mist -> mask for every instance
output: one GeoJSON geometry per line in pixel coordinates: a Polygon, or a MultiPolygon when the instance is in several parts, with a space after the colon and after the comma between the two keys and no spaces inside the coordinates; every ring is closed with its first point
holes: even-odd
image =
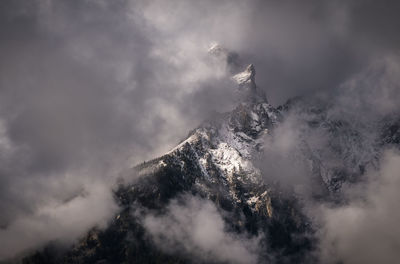
{"type": "Polygon", "coordinates": [[[171,253],[181,253],[206,261],[219,261],[233,263],[257,263],[259,251],[258,245],[259,237],[252,237],[248,234],[242,234],[240,235],[227,232],[225,222],[220,213],[212,202],[193,196],[187,195],[178,199],[172,200],[167,208],[167,212],[163,215],[153,215],[150,211],[143,216],[144,226],[157,246],[166,252],[171,253]]]}
{"type": "Polygon", "coordinates": [[[368,174],[368,180],[356,188],[347,190],[347,195],[352,197],[350,203],[344,206],[338,207],[323,206],[319,208],[318,215],[321,215],[321,222],[322,228],[319,234],[321,240],[320,249],[320,258],[323,263],[375,263],[379,262],[386,263],[395,263],[400,257],[398,249],[400,241],[397,225],[399,218],[396,208],[397,208],[399,180],[399,165],[400,157],[398,151],[389,150],[383,155],[381,166],[379,170],[371,170],[368,174]]]}
{"type": "MultiPolygon", "coordinates": [[[[97,1],[5,0],[0,3],[0,208],[0,244],[9,246],[0,251],[0,259],[5,259],[24,251],[38,248],[53,240],[72,242],[94,225],[105,226],[118,210],[111,193],[118,173],[141,162],[158,156],[169,150],[190,131],[215,112],[229,111],[234,105],[233,87],[226,64],[212,59],[207,53],[210,44],[216,42],[239,54],[241,61],[254,64],[257,70],[257,86],[266,92],[269,102],[276,107],[294,96],[317,97],[334,106],[329,114],[369,124],[381,116],[398,112],[399,82],[399,3],[395,1],[278,1],[145,1],[137,0],[97,1]]],[[[291,132],[269,143],[269,164],[285,164],[299,135],[292,128],[299,123],[294,118],[285,125],[291,132]]],[[[308,183],[307,167],[300,163],[298,168],[284,172],[284,183],[308,183]]],[[[278,173],[270,168],[270,177],[275,178],[278,173]]],[[[222,233],[222,237],[235,244],[234,240],[222,233]]],[[[343,221],[351,220],[344,216],[343,221]]]]}

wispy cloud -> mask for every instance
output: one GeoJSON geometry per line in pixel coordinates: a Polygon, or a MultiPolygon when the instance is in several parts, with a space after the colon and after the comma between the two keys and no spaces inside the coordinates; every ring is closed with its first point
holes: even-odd
{"type": "Polygon", "coordinates": [[[166,213],[162,215],[154,215],[149,213],[144,216],[143,223],[145,228],[150,235],[155,244],[163,250],[169,253],[182,254],[201,259],[204,261],[219,261],[233,263],[257,263],[258,253],[258,238],[252,238],[247,234],[238,234],[231,232],[227,232],[224,220],[213,203],[207,200],[187,195],[181,199],[174,200],[168,205],[166,213]]]}

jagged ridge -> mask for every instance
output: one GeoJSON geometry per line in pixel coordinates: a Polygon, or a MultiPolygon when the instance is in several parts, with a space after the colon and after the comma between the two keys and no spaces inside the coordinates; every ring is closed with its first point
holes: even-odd
{"type": "MultiPolygon", "coordinates": [[[[166,263],[203,263],[198,259],[194,260],[184,254],[170,254],[162,251],[149,240],[136,212],[140,208],[146,210],[155,210],[162,214],[169,201],[185,193],[211,200],[220,211],[227,212],[229,217],[225,219],[231,232],[241,233],[247,232],[255,236],[262,234],[261,247],[268,253],[260,256],[259,262],[270,262],[273,255],[275,263],[309,263],[313,261],[309,254],[313,247],[312,228],[310,222],[302,212],[300,203],[295,193],[283,193],[277,184],[263,180],[262,173],[253,162],[263,152],[263,137],[272,135],[275,127],[280,125],[290,113],[294,112],[303,117],[305,126],[299,145],[303,156],[310,161],[313,176],[326,192],[318,193],[326,199],[340,191],[342,184],[354,181],[363,174],[365,166],[374,162],[379,154],[379,149],[388,144],[398,144],[399,126],[396,120],[385,120],[381,125],[382,135],[370,144],[365,144],[363,137],[354,127],[342,120],[331,120],[324,108],[311,106],[301,99],[291,101],[276,109],[269,104],[264,94],[258,90],[255,81],[255,66],[250,64],[243,72],[236,73],[233,77],[242,93],[241,101],[233,111],[216,116],[213,120],[206,121],[176,147],[161,157],[137,166],[130,173],[141,176],[137,182],[130,184],[121,184],[115,194],[116,198],[122,209],[106,230],[102,231],[95,229],[70,251],[60,256],[38,254],[25,260],[28,263],[72,263],[166,263]],[[328,149],[320,149],[310,145],[306,136],[308,130],[322,129],[328,136],[328,149]],[[339,162],[332,164],[323,159],[326,151],[339,162]]],[[[210,48],[210,53],[223,58],[229,64],[238,65],[238,57],[218,45],[210,48]]]]}

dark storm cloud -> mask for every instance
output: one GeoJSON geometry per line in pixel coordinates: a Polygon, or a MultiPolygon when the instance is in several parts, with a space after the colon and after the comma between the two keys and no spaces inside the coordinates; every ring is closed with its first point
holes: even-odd
{"type": "MultiPolygon", "coordinates": [[[[397,57],[393,56],[399,44],[397,11],[399,5],[394,1],[279,1],[92,1],[54,1],[48,0],[24,1],[5,1],[0,2],[0,201],[1,218],[0,242],[15,237],[16,241],[26,239],[24,244],[15,243],[0,254],[1,259],[50,240],[75,237],[92,225],[103,222],[111,217],[115,209],[109,189],[117,172],[136,163],[153,157],[167,150],[215,110],[224,111],[232,106],[233,89],[224,64],[210,58],[206,53],[209,43],[216,41],[239,53],[242,61],[256,64],[258,85],[267,92],[270,102],[278,104],[295,95],[308,95],[318,92],[340,99],[348,87],[353,87],[349,96],[357,93],[353,79],[377,64],[376,58],[384,58],[382,67],[389,70],[378,80],[391,80],[390,94],[397,94],[396,73],[397,57]],[[92,215],[80,214],[83,225],[65,225],[67,216],[91,207],[97,203],[97,213],[92,215]],[[47,232],[39,224],[44,218],[52,228],[47,232]]],[[[375,102],[381,106],[398,98],[385,95],[375,102]]],[[[380,90],[368,85],[363,94],[373,91],[378,95],[380,90]]],[[[365,98],[360,105],[371,102],[365,98]]]]}
{"type": "Polygon", "coordinates": [[[257,66],[258,71],[262,70],[265,74],[256,76],[261,87],[266,88],[270,99],[274,103],[282,103],[289,97],[300,95],[311,95],[318,92],[336,93],[337,88],[340,84],[359,72],[364,70],[374,60],[382,56],[398,52],[398,37],[397,30],[399,22],[395,14],[399,10],[399,5],[394,1],[382,1],[378,3],[374,1],[304,1],[300,2],[292,1],[261,1],[251,14],[251,23],[244,34],[246,41],[243,50],[257,66]]]}

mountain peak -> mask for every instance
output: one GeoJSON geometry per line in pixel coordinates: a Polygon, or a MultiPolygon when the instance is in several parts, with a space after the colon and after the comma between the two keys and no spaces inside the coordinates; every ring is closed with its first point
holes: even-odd
{"type": "Polygon", "coordinates": [[[233,76],[233,79],[240,85],[238,86],[243,86],[247,85],[252,89],[256,89],[255,79],[255,75],[256,73],[255,68],[253,64],[249,64],[244,71],[237,74],[233,76]]]}
{"type": "Polygon", "coordinates": [[[259,102],[257,101],[262,101],[267,102],[266,96],[262,90],[257,89],[255,78],[256,72],[255,68],[253,64],[249,64],[244,71],[241,72],[236,74],[232,77],[236,82],[239,86],[239,91],[242,99],[243,97],[247,100],[254,101],[259,102]]]}
{"type": "Polygon", "coordinates": [[[240,63],[239,56],[237,53],[230,51],[226,48],[217,43],[213,43],[208,50],[208,53],[218,59],[226,62],[228,70],[233,74],[232,78],[239,86],[238,92],[240,101],[246,101],[267,102],[266,97],[263,91],[258,89],[256,85],[255,78],[256,73],[255,66],[252,64],[247,65],[244,71],[242,71],[244,64],[240,63]]]}

